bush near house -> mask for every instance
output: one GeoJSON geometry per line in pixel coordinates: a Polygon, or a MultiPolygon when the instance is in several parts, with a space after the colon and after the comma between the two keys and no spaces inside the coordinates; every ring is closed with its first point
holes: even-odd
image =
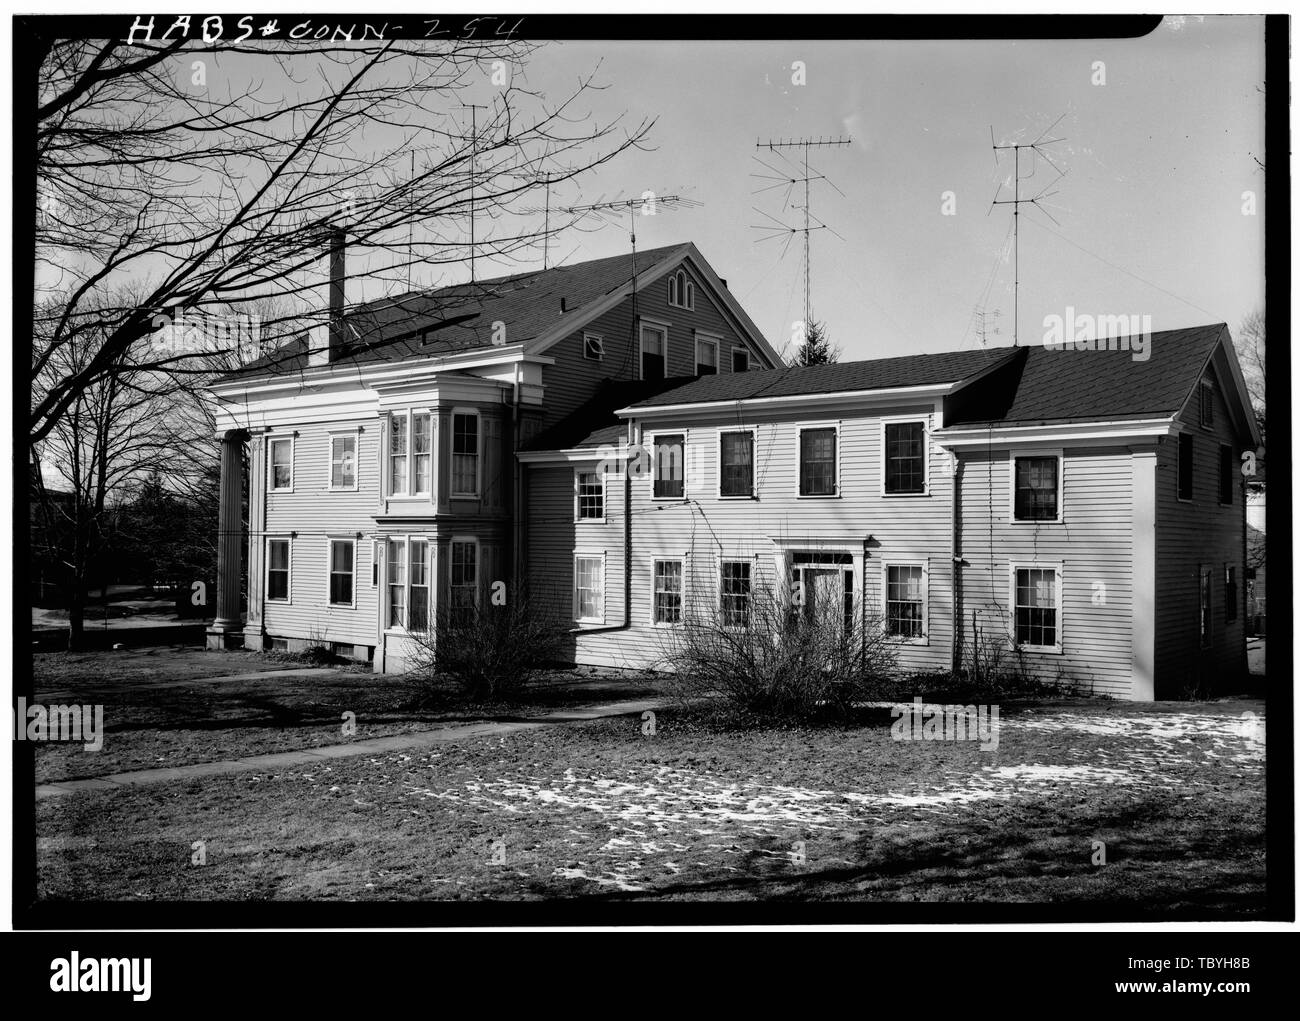
{"type": "Polygon", "coordinates": [[[434,627],[416,635],[413,673],[418,675],[429,697],[444,697],[449,693],[470,702],[517,701],[530,681],[544,668],[560,660],[569,628],[560,621],[555,598],[516,581],[507,588],[504,605],[498,605],[491,597],[476,604],[456,606],[445,600],[434,614],[434,627]]]}
{"type": "Polygon", "coordinates": [[[719,614],[691,613],[666,642],[665,660],[676,676],[671,690],[686,704],[718,699],[733,715],[765,721],[805,721],[848,718],[856,704],[876,698],[896,664],[894,649],[879,618],[845,620],[835,613],[814,616],[802,605],[769,593],[755,593],[743,611],[732,607],[719,614]]]}

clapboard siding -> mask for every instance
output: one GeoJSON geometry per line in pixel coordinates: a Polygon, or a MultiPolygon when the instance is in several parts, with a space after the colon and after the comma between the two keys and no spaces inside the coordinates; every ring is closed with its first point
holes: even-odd
{"type": "MultiPolygon", "coordinates": [[[[301,423],[295,428],[293,493],[266,493],[265,534],[255,537],[261,544],[259,592],[265,584],[265,538],[291,537],[290,602],[266,601],[263,613],[265,632],[270,636],[375,646],[377,639],[377,589],[371,586],[371,541],[375,528],[373,516],[379,492],[379,421],[375,415],[347,423],[301,423]],[[357,537],[354,560],[354,607],[348,608],[328,606],[328,537],[357,537]],[[353,492],[330,492],[330,435],[357,430],[358,448],[357,490],[353,492]]],[[[251,498],[258,499],[266,489],[266,468],[264,462],[250,490],[251,498]]],[[[279,431],[267,434],[267,438],[285,434],[279,431]]]]}
{"type": "MultiPolygon", "coordinates": [[[[544,369],[546,425],[553,424],[585,403],[595,393],[602,379],[639,380],[639,341],[635,328],[631,296],[584,328],[574,332],[545,352],[557,361],[544,369]],[[604,339],[604,357],[599,361],[584,357],[583,333],[598,334],[604,339]]],[[[694,311],[668,305],[668,274],[642,288],[636,299],[636,315],[668,323],[667,376],[693,376],[695,372],[695,330],[723,338],[719,359],[719,372],[731,372],[730,346],[749,348],[752,368],[773,368],[759,351],[740,336],[714,302],[699,277],[686,268],[695,286],[694,311]]]]}
{"type": "Polygon", "coordinates": [[[1021,652],[1024,667],[1044,680],[1068,683],[1099,693],[1128,698],[1132,685],[1133,540],[1131,459],[1127,450],[1067,448],[1063,452],[1061,523],[1011,523],[1011,449],[994,447],[991,451],[962,453],[961,532],[963,626],[961,643],[969,656],[976,619],[986,641],[1002,641],[1012,634],[1013,612],[1011,565],[1061,565],[1061,653],[1021,652]]]}
{"type": "Polygon", "coordinates": [[[1178,439],[1173,436],[1161,444],[1157,455],[1156,586],[1156,672],[1157,698],[1184,698],[1188,689],[1204,683],[1214,687],[1242,672],[1245,662],[1244,488],[1239,470],[1242,445],[1234,433],[1227,405],[1217,384],[1214,389],[1214,424],[1202,427],[1196,393],[1177,420],[1194,438],[1193,500],[1178,499],[1178,439]],[[1211,592],[1212,632],[1210,648],[1200,647],[1199,570],[1202,565],[1213,568],[1211,592]],[[1219,444],[1232,445],[1235,470],[1231,505],[1219,504],[1219,444]],[[1237,614],[1234,622],[1226,622],[1225,567],[1231,565],[1237,570],[1237,614]]]}
{"type": "MultiPolygon", "coordinates": [[[[944,669],[949,663],[952,627],[949,504],[951,488],[944,455],[931,443],[928,462],[929,495],[910,497],[881,497],[881,428],[879,414],[808,416],[796,422],[761,413],[721,426],[666,419],[645,428],[642,442],[651,445],[653,433],[685,432],[687,436],[686,500],[655,501],[650,477],[633,478],[632,621],[628,630],[576,636],[576,660],[594,665],[647,666],[662,662],[672,629],[652,627],[652,566],[654,557],[683,558],[687,595],[715,607],[719,559],[754,559],[757,579],[768,585],[776,581],[777,557],[784,550],[822,550],[856,557],[856,591],[865,594],[869,614],[881,609],[881,558],[926,562],[929,574],[928,644],[899,646],[899,668],[909,671],[944,669]],[[797,426],[839,423],[841,496],[829,500],[797,497],[797,426]],[[751,427],[755,432],[757,495],[752,501],[718,498],[718,430],[751,427]]],[[[578,525],[575,539],[549,522],[572,516],[572,471],[547,468],[530,472],[530,514],[544,514],[548,523],[529,522],[532,568],[571,572],[573,544],[606,552],[608,623],[622,623],[622,561],[621,476],[609,475],[610,505],[605,526],[578,525]]],[[[914,415],[932,425],[932,407],[899,406],[883,410],[887,415],[914,415]]]]}

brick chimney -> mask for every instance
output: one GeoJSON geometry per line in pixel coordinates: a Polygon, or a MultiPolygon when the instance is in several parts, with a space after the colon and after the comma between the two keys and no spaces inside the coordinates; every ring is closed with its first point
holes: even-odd
{"type": "Polygon", "coordinates": [[[346,347],[346,332],[344,322],[346,273],[345,268],[346,234],[343,228],[334,226],[328,229],[325,254],[328,260],[328,274],[324,306],[328,312],[327,321],[311,326],[309,333],[309,366],[322,366],[341,359],[346,347]]]}

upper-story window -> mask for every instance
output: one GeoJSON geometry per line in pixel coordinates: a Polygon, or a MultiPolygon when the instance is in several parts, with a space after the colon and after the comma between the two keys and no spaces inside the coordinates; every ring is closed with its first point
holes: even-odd
{"type": "Polygon", "coordinates": [[[588,333],[584,333],[583,338],[583,350],[585,359],[598,361],[603,360],[604,354],[603,337],[599,335],[588,333]]]}
{"type": "Polygon", "coordinates": [[[719,344],[716,339],[700,336],[696,337],[696,366],[695,375],[700,376],[718,373],[718,362],[719,344]]]}
{"type": "Polygon", "coordinates": [[[1060,455],[1017,456],[1013,458],[1013,478],[1014,494],[1013,517],[1014,521],[1045,521],[1054,522],[1060,520],[1060,455]]]}
{"type": "Polygon", "coordinates": [[[924,421],[884,422],[884,493],[892,495],[924,494],[926,490],[926,429],[924,421]]]}
{"type": "Polygon", "coordinates": [[[451,496],[479,496],[480,460],[480,424],[478,412],[473,411],[453,413],[451,496]]]}
{"type": "Polygon", "coordinates": [[[576,473],[575,482],[577,507],[576,520],[583,521],[603,521],[605,516],[604,511],[604,496],[603,477],[600,472],[581,471],[576,473]]]}
{"type": "Polygon", "coordinates": [[[431,493],[432,477],[432,414],[399,412],[391,416],[389,437],[390,495],[427,495],[431,493]]]}
{"type": "Polygon", "coordinates": [[[802,427],[798,429],[798,496],[838,496],[838,429],[834,426],[821,427],[802,427]]]}
{"type": "Polygon", "coordinates": [[[273,438],[268,441],[269,487],[272,492],[291,492],[293,488],[293,437],[287,436],[273,438]]]}
{"type": "Polygon", "coordinates": [[[732,348],[732,372],[737,373],[749,371],[750,366],[750,360],[749,351],[744,348],[732,348]]]}
{"type": "Polygon", "coordinates": [[[1214,412],[1213,387],[1207,382],[1202,382],[1198,387],[1199,399],[1200,423],[1203,427],[1212,427],[1214,422],[1214,412]]]}
{"type": "Polygon", "coordinates": [[[754,493],[754,433],[751,429],[725,432],[720,433],[719,497],[752,497],[754,493]]]}
{"type": "Polygon", "coordinates": [[[682,499],[685,494],[685,474],[686,436],[681,433],[655,435],[651,440],[651,454],[653,477],[653,497],[657,499],[682,499]]]}
{"type": "Polygon", "coordinates": [[[1219,502],[1223,505],[1231,505],[1233,501],[1233,487],[1236,463],[1233,446],[1221,443],[1220,447],[1219,480],[1219,502]]]}
{"type": "Polygon", "coordinates": [[[330,477],[330,489],[344,491],[357,490],[357,435],[353,433],[331,435],[330,440],[331,472],[330,477]]]}
{"type": "Polygon", "coordinates": [[[1182,500],[1192,500],[1194,491],[1193,487],[1194,461],[1194,437],[1189,433],[1183,432],[1178,435],[1177,483],[1178,489],[1178,498],[1182,500]]]}
{"type": "Polygon", "coordinates": [[[669,290],[668,301],[669,305],[689,310],[694,310],[694,284],[683,270],[678,270],[669,276],[669,290]]]}
{"type": "Polygon", "coordinates": [[[667,329],[657,324],[642,323],[640,329],[640,370],[642,380],[654,380],[666,378],[667,329]]]}

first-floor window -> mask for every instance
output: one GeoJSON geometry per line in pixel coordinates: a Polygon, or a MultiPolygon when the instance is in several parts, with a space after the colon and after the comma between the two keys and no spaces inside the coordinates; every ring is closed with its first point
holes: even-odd
{"type": "Polygon", "coordinates": [[[679,560],[654,560],[653,621],[657,624],[676,624],[682,622],[682,604],[683,562],[679,560]]]}
{"type": "Polygon", "coordinates": [[[1015,570],[1015,638],[1017,645],[1038,648],[1057,648],[1059,644],[1059,588],[1057,572],[1054,568],[1023,568],[1015,570]]]}
{"type": "Polygon", "coordinates": [[[389,604],[388,627],[405,627],[406,621],[406,542],[402,539],[392,539],[388,544],[387,576],[389,591],[389,604]]]}
{"type": "Polygon", "coordinates": [[[410,601],[410,630],[420,632],[428,629],[429,617],[430,568],[429,557],[430,544],[426,539],[411,539],[410,544],[410,601]]]}
{"type": "Polygon", "coordinates": [[[747,561],[723,561],[721,565],[720,594],[720,606],[723,626],[747,628],[750,620],[751,586],[751,564],[747,561]]]}
{"type": "Polygon", "coordinates": [[[1199,626],[1200,644],[1202,648],[1209,648],[1212,643],[1212,572],[1208,566],[1202,566],[1199,572],[1199,597],[1200,615],[1199,626]]]}
{"type": "Polygon", "coordinates": [[[469,611],[478,605],[478,545],[472,541],[452,541],[450,551],[450,592],[452,609],[457,612],[469,611]]]}
{"type": "Polygon", "coordinates": [[[576,556],[575,561],[575,619],[581,621],[598,622],[603,620],[603,583],[604,561],[602,556],[576,556]]]}
{"type": "Polygon", "coordinates": [[[886,566],[886,621],[888,634],[907,639],[923,638],[925,634],[925,610],[924,569],[922,565],[891,565],[886,566]]]}
{"type": "Polygon", "coordinates": [[[267,600],[289,601],[290,569],[290,541],[286,539],[270,539],[267,545],[268,554],[267,577],[267,600]]]}
{"type": "Polygon", "coordinates": [[[355,542],[350,539],[343,540],[333,539],[329,541],[329,605],[351,606],[353,601],[355,542]]]}
{"type": "Polygon", "coordinates": [[[1225,618],[1227,623],[1233,623],[1237,618],[1237,605],[1238,599],[1237,574],[1235,566],[1225,564],[1225,581],[1224,588],[1225,618]]]}

